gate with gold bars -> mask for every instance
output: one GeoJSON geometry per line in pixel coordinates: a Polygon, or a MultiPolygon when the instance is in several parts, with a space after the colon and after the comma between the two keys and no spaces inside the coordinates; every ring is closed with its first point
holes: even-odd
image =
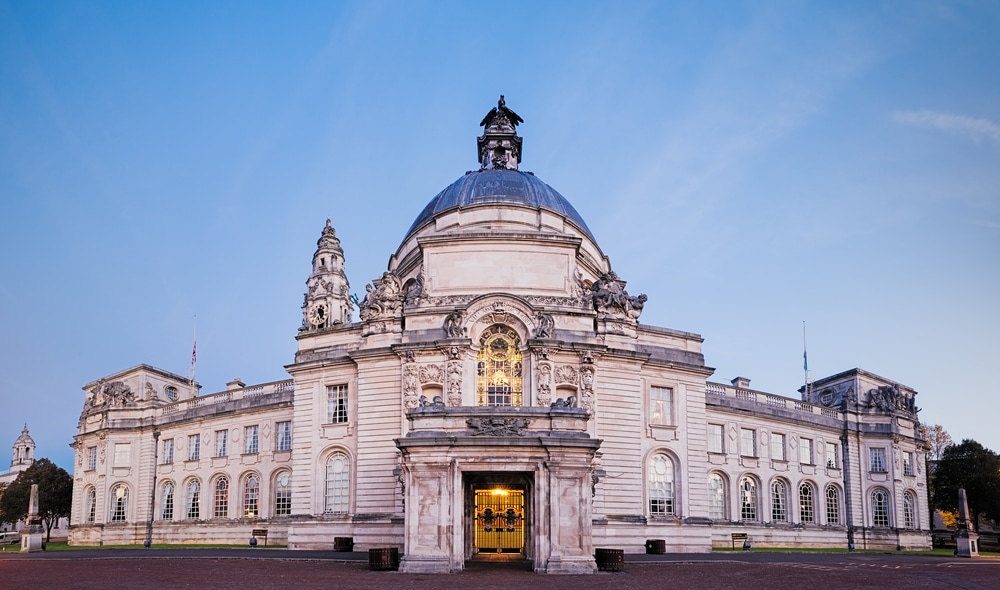
{"type": "Polygon", "coordinates": [[[497,489],[475,489],[475,544],[479,553],[523,553],[524,547],[524,491],[518,490],[495,488],[497,489]]]}

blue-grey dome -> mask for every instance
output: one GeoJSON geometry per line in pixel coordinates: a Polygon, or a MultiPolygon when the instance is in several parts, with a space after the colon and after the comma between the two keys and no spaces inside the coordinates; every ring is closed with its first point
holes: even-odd
{"type": "Polygon", "coordinates": [[[411,226],[404,241],[420,228],[441,214],[451,209],[477,206],[487,204],[508,204],[548,210],[565,217],[592,239],[594,238],[581,216],[565,198],[551,187],[530,173],[507,169],[487,169],[467,173],[442,191],[430,201],[411,226]]]}

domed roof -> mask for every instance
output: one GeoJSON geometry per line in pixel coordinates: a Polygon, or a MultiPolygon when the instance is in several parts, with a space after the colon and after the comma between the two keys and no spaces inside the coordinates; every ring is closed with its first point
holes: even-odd
{"type": "Polygon", "coordinates": [[[529,172],[506,169],[485,169],[467,173],[442,191],[430,201],[407,232],[407,238],[424,225],[439,215],[452,209],[494,204],[514,205],[547,210],[565,217],[592,239],[594,238],[581,216],[561,194],[529,172]]]}
{"type": "Polygon", "coordinates": [[[23,445],[34,446],[35,444],[32,438],[29,434],[26,423],[19,437],[15,440],[14,446],[19,446],[23,445]]]}
{"type": "Polygon", "coordinates": [[[442,191],[432,199],[416,219],[408,231],[404,242],[422,227],[441,214],[452,210],[488,205],[509,205],[548,210],[568,220],[593,241],[594,237],[580,215],[563,196],[529,172],[518,171],[518,165],[522,158],[522,138],[516,134],[516,126],[524,120],[507,106],[502,94],[496,107],[490,110],[480,124],[484,129],[483,135],[477,138],[478,157],[481,167],[478,171],[470,171],[442,191]]]}

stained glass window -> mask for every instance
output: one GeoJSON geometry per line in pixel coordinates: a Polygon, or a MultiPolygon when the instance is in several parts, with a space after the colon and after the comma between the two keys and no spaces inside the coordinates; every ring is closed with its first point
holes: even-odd
{"type": "Polygon", "coordinates": [[[480,338],[477,371],[477,406],[522,406],[522,356],[520,350],[520,339],[516,331],[507,326],[496,324],[484,330],[480,338]]]}

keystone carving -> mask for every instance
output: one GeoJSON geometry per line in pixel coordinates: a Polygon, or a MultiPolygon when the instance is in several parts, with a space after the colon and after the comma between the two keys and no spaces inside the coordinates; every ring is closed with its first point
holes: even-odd
{"type": "Polygon", "coordinates": [[[485,418],[471,418],[467,420],[471,436],[516,436],[523,437],[530,423],[529,419],[523,418],[512,418],[489,417],[485,418]]]}

